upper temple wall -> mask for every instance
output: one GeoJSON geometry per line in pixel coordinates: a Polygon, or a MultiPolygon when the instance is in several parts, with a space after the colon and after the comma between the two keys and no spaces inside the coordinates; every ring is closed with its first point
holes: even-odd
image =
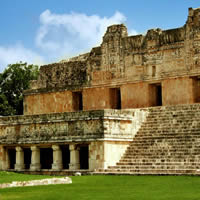
{"type": "Polygon", "coordinates": [[[123,83],[132,83],[140,81],[156,81],[158,80],[188,75],[200,74],[200,8],[195,9],[189,8],[188,18],[186,24],[182,27],[168,30],[154,29],[148,30],[145,35],[128,36],[127,29],[123,24],[110,26],[103,37],[103,41],[101,45],[92,49],[89,53],[70,59],[70,60],[44,66],[40,67],[40,75],[37,81],[32,82],[32,90],[26,91],[24,94],[50,91],[55,90],[76,90],[85,87],[93,87],[104,86],[123,85],[123,83]]]}

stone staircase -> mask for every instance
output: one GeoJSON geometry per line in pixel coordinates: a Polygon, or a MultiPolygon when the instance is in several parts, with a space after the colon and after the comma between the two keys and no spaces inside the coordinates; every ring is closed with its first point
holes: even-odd
{"type": "Polygon", "coordinates": [[[99,173],[114,174],[185,174],[200,174],[200,104],[192,104],[190,105],[164,106],[160,107],[148,108],[149,114],[146,121],[142,125],[132,142],[116,166],[110,166],[105,170],[99,171],[99,173]]]}

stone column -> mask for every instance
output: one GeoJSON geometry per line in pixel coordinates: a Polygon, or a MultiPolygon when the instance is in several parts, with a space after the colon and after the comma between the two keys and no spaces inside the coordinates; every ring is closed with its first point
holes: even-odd
{"type": "Polygon", "coordinates": [[[40,158],[40,149],[36,146],[32,146],[31,149],[32,153],[31,160],[30,170],[35,171],[39,170],[41,169],[40,158]]]}
{"type": "Polygon", "coordinates": [[[79,154],[79,150],[76,146],[75,144],[71,144],[69,145],[70,153],[70,160],[69,169],[72,170],[80,169],[80,161],[79,154]]]}
{"type": "Polygon", "coordinates": [[[24,160],[24,152],[22,148],[18,146],[17,148],[16,146],[16,159],[15,170],[20,170],[18,171],[25,169],[24,160]]]}
{"type": "Polygon", "coordinates": [[[53,160],[52,169],[55,170],[59,170],[63,169],[62,156],[62,152],[59,145],[52,145],[53,153],[53,160]]]}
{"type": "Polygon", "coordinates": [[[89,145],[89,170],[93,171],[97,169],[95,168],[96,166],[96,156],[95,151],[96,153],[95,148],[96,150],[95,146],[96,148],[96,142],[91,142],[89,145]]]}
{"type": "Polygon", "coordinates": [[[10,161],[8,153],[8,149],[3,148],[3,150],[2,155],[3,153],[2,160],[2,170],[6,170],[10,168],[10,161]]]}

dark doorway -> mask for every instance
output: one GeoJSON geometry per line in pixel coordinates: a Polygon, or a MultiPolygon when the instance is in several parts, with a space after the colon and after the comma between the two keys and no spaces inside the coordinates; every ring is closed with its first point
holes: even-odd
{"type": "Polygon", "coordinates": [[[69,145],[65,145],[61,146],[62,155],[63,169],[69,169],[70,159],[70,154],[69,145]]]}
{"type": "Polygon", "coordinates": [[[40,157],[41,169],[52,169],[53,159],[53,152],[52,148],[41,148],[40,151],[40,157]]]}
{"type": "Polygon", "coordinates": [[[73,106],[73,110],[76,111],[83,110],[83,103],[82,92],[74,92],[72,93],[73,97],[72,102],[73,106]]]}
{"type": "Polygon", "coordinates": [[[8,155],[10,166],[10,167],[8,168],[13,169],[15,168],[16,160],[16,150],[14,149],[8,149],[8,155]]]}
{"type": "Polygon", "coordinates": [[[196,77],[192,77],[193,85],[193,89],[194,103],[199,103],[200,101],[200,77],[198,76],[196,77]]]}
{"type": "Polygon", "coordinates": [[[111,88],[111,95],[110,99],[111,101],[111,105],[112,109],[121,109],[121,93],[120,88],[111,88]]]}
{"type": "Polygon", "coordinates": [[[157,106],[162,106],[162,89],[161,85],[156,85],[156,102],[157,106]]]}
{"type": "Polygon", "coordinates": [[[30,169],[31,159],[31,155],[32,153],[30,148],[25,148],[23,149],[24,151],[24,159],[25,169],[30,169]]]}
{"type": "Polygon", "coordinates": [[[150,106],[162,106],[162,87],[161,83],[157,83],[155,84],[151,84],[150,87],[150,106]]]}
{"type": "Polygon", "coordinates": [[[89,152],[88,145],[86,146],[80,146],[79,154],[80,156],[80,169],[88,169],[89,167],[89,161],[88,163],[89,159],[89,152]]]}
{"type": "Polygon", "coordinates": [[[116,91],[116,109],[121,109],[121,95],[120,88],[117,88],[116,91]]]}

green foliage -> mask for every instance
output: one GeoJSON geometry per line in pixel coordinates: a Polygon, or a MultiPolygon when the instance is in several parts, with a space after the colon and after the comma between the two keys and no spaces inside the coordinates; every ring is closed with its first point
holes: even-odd
{"type": "Polygon", "coordinates": [[[37,79],[39,73],[38,66],[34,65],[29,65],[26,63],[19,62],[21,63],[12,64],[8,65],[8,66],[4,71],[3,73],[0,73],[0,115],[6,116],[9,115],[19,115],[23,114],[23,90],[25,90],[29,88],[30,84],[30,80],[34,80],[37,79]]]}
{"type": "MultiPolygon", "coordinates": [[[[199,187],[200,183],[200,178],[197,176],[128,176],[78,176],[76,177],[72,177],[72,184],[27,187],[10,188],[0,189],[0,199],[5,200],[16,200],[14,199],[23,200],[33,200],[37,199],[46,200],[55,200],[53,199],[66,200],[70,199],[77,200],[196,200],[200,199],[200,191],[199,187]]],[[[40,179],[40,177],[38,178],[34,175],[17,175],[19,174],[11,174],[6,175],[0,174],[0,182],[8,182],[7,176],[9,176],[9,180],[16,181],[22,180],[22,178],[25,180],[36,179],[40,179]]]]}

